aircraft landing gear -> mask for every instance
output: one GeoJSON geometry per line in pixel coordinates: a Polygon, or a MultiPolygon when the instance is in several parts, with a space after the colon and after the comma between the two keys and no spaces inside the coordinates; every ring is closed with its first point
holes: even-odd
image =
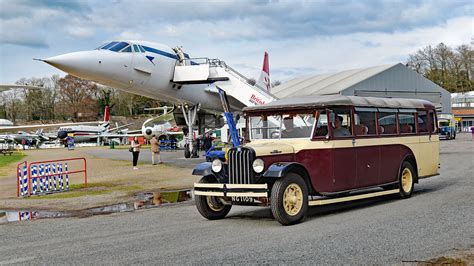
{"type": "Polygon", "coordinates": [[[185,133],[185,149],[184,153],[186,159],[191,157],[195,158],[199,157],[197,153],[197,145],[193,139],[193,127],[195,123],[196,119],[196,116],[200,108],[200,104],[198,104],[193,106],[183,105],[181,107],[182,113],[183,113],[188,131],[186,135],[185,133]]]}

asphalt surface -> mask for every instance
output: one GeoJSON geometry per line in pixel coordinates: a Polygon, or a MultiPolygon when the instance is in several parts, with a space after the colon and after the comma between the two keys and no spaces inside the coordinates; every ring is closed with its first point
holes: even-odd
{"type": "Polygon", "coordinates": [[[469,249],[474,243],[473,211],[474,143],[467,134],[460,134],[455,141],[441,141],[441,175],[423,180],[416,187],[411,199],[399,200],[393,196],[336,205],[323,208],[312,208],[305,222],[292,226],[282,226],[273,219],[269,208],[247,207],[234,207],[226,220],[208,221],[202,218],[191,203],[125,213],[79,218],[48,219],[11,223],[0,225],[0,265],[13,263],[26,264],[117,264],[183,264],[262,263],[301,264],[396,264],[408,261],[426,260],[440,256],[454,249],[469,249]]]}

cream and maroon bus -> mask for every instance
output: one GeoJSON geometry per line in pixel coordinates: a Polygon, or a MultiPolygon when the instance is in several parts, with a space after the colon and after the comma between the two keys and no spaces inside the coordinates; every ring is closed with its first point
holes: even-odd
{"type": "Polygon", "coordinates": [[[438,174],[439,158],[439,138],[437,132],[436,111],[433,104],[425,100],[365,97],[334,95],[332,96],[313,96],[278,100],[265,105],[244,108],[247,128],[244,145],[228,150],[226,162],[217,159],[213,161],[200,164],[193,170],[193,174],[202,176],[200,182],[194,184],[195,201],[199,212],[207,219],[217,219],[224,218],[230,210],[232,205],[251,205],[270,206],[275,219],[285,225],[297,223],[303,219],[309,206],[313,206],[397,193],[402,198],[410,197],[413,191],[413,187],[420,179],[438,174]]]}

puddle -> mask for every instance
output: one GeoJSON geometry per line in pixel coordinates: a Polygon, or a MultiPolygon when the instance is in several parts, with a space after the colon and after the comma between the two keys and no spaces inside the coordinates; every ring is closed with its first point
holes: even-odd
{"type": "Polygon", "coordinates": [[[49,218],[80,217],[86,217],[96,215],[124,212],[131,212],[136,210],[156,207],[170,205],[182,202],[193,200],[194,196],[191,190],[184,190],[182,191],[163,191],[143,193],[138,194],[133,202],[123,203],[72,212],[39,211],[26,210],[6,211],[0,210],[0,224],[4,223],[22,221],[49,218]]]}

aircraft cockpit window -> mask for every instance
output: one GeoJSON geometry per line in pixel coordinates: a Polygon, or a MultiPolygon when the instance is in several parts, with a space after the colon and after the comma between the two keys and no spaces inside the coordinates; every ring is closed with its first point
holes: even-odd
{"type": "Polygon", "coordinates": [[[118,43],[112,47],[110,48],[109,49],[109,50],[117,52],[121,50],[130,44],[127,43],[125,42],[120,42],[118,43]]]}
{"type": "Polygon", "coordinates": [[[108,42],[101,44],[100,46],[96,48],[96,50],[100,50],[101,49],[105,46],[109,44],[108,42]]]}
{"type": "Polygon", "coordinates": [[[141,46],[139,46],[141,52],[144,53],[145,53],[145,49],[141,46]]]}
{"type": "Polygon", "coordinates": [[[130,45],[120,51],[121,52],[129,52],[127,53],[132,52],[131,47],[130,45]]]}
{"type": "Polygon", "coordinates": [[[134,52],[138,52],[136,53],[140,52],[140,48],[139,50],[138,45],[134,44],[133,47],[134,52]]]}
{"type": "Polygon", "coordinates": [[[108,49],[113,46],[117,44],[119,42],[111,42],[107,44],[102,46],[100,49],[108,49]]]}

